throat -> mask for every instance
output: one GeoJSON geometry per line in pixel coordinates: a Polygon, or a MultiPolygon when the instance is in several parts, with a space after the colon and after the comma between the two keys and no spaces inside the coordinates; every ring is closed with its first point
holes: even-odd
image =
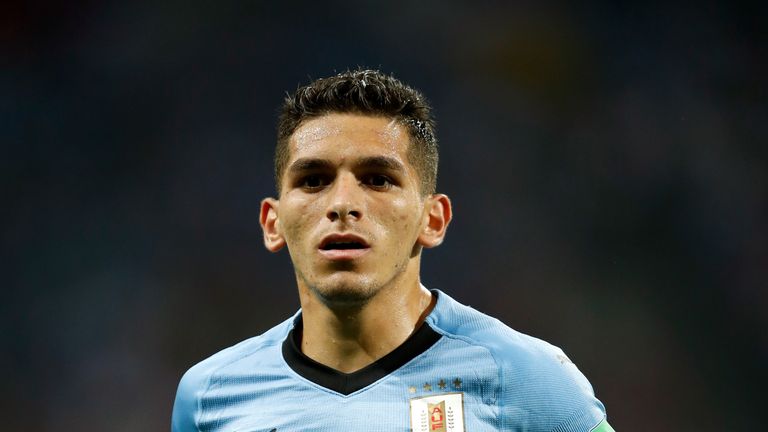
{"type": "Polygon", "coordinates": [[[297,345],[306,356],[319,363],[343,373],[350,373],[363,369],[391,353],[417,332],[432,309],[436,300],[428,290],[422,287],[412,296],[396,296],[397,301],[392,302],[387,294],[381,292],[370,301],[361,307],[338,307],[331,308],[321,302],[302,302],[302,312],[305,325],[298,336],[297,345]]]}
{"type": "Polygon", "coordinates": [[[321,364],[343,373],[352,373],[367,367],[392,351],[410,335],[406,334],[401,338],[396,336],[392,329],[381,329],[374,325],[363,324],[358,317],[347,316],[345,319],[320,327],[321,331],[313,331],[313,326],[309,326],[301,332],[298,345],[304,354],[321,364]]]}

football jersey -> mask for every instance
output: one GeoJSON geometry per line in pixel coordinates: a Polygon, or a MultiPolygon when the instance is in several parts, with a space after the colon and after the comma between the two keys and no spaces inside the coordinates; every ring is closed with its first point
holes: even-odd
{"type": "Polygon", "coordinates": [[[612,431],[605,421],[604,406],[595,396],[588,381],[560,349],[543,341],[513,330],[497,320],[459,303],[441,291],[431,290],[438,300],[422,325],[400,346],[371,365],[352,373],[343,373],[315,362],[300,351],[301,312],[263,334],[224,350],[194,366],[181,379],[173,409],[172,432],[210,431],[273,432],[313,431],[322,432],[355,431],[481,432],[486,431],[612,431]]]}

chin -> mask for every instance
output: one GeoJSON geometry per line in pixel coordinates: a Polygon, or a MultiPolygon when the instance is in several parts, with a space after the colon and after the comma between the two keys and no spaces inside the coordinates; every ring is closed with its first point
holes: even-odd
{"type": "MultiPolygon", "coordinates": [[[[317,284],[309,284],[310,290],[325,304],[330,307],[358,307],[366,304],[380,291],[371,281],[331,280],[317,284]]],[[[337,278],[341,280],[347,278],[337,278]]]]}

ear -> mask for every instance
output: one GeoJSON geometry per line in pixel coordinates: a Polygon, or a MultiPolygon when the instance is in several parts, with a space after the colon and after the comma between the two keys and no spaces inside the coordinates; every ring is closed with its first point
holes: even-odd
{"type": "Polygon", "coordinates": [[[280,228],[278,214],[279,200],[272,198],[266,198],[261,202],[260,215],[260,224],[262,228],[265,247],[271,252],[276,252],[283,248],[286,243],[280,228]]]}
{"type": "Polygon", "coordinates": [[[447,228],[452,218],[452,211],[450,199],[445,194],[434,194],[427,198],[425,205],[424,225],[418,238],[417,243],[426,248],[430,248],[435,247],[441,244],[445,236],[447,228]]]}

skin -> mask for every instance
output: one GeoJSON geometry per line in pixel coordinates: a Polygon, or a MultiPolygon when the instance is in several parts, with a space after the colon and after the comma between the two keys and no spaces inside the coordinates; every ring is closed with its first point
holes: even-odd
{"type": "Polygon", "coordinates": [[[452,216],[450,199],[444,194],[422,195],[418,174],[407,158],[410,139],[406,128],[393,119],[366,115],[333,113],[307,121],[296,130],[289,142],[291,156],[281,179],[280,199],[267,198],[262,201],[260,218],[266,249],[276,252],[287,246],[294,266],[304,322],[301,350],[315,361],[345,373],[354,372],[378,360],[404,342],[421,324],[434,305],[432,294],[421,285],[419,277],[421,249],[440,245],[452,216]],[[329,238],[341,241],[357,241],[365,245],[364,249],[328,251],[321,247],[329,238]]]}

